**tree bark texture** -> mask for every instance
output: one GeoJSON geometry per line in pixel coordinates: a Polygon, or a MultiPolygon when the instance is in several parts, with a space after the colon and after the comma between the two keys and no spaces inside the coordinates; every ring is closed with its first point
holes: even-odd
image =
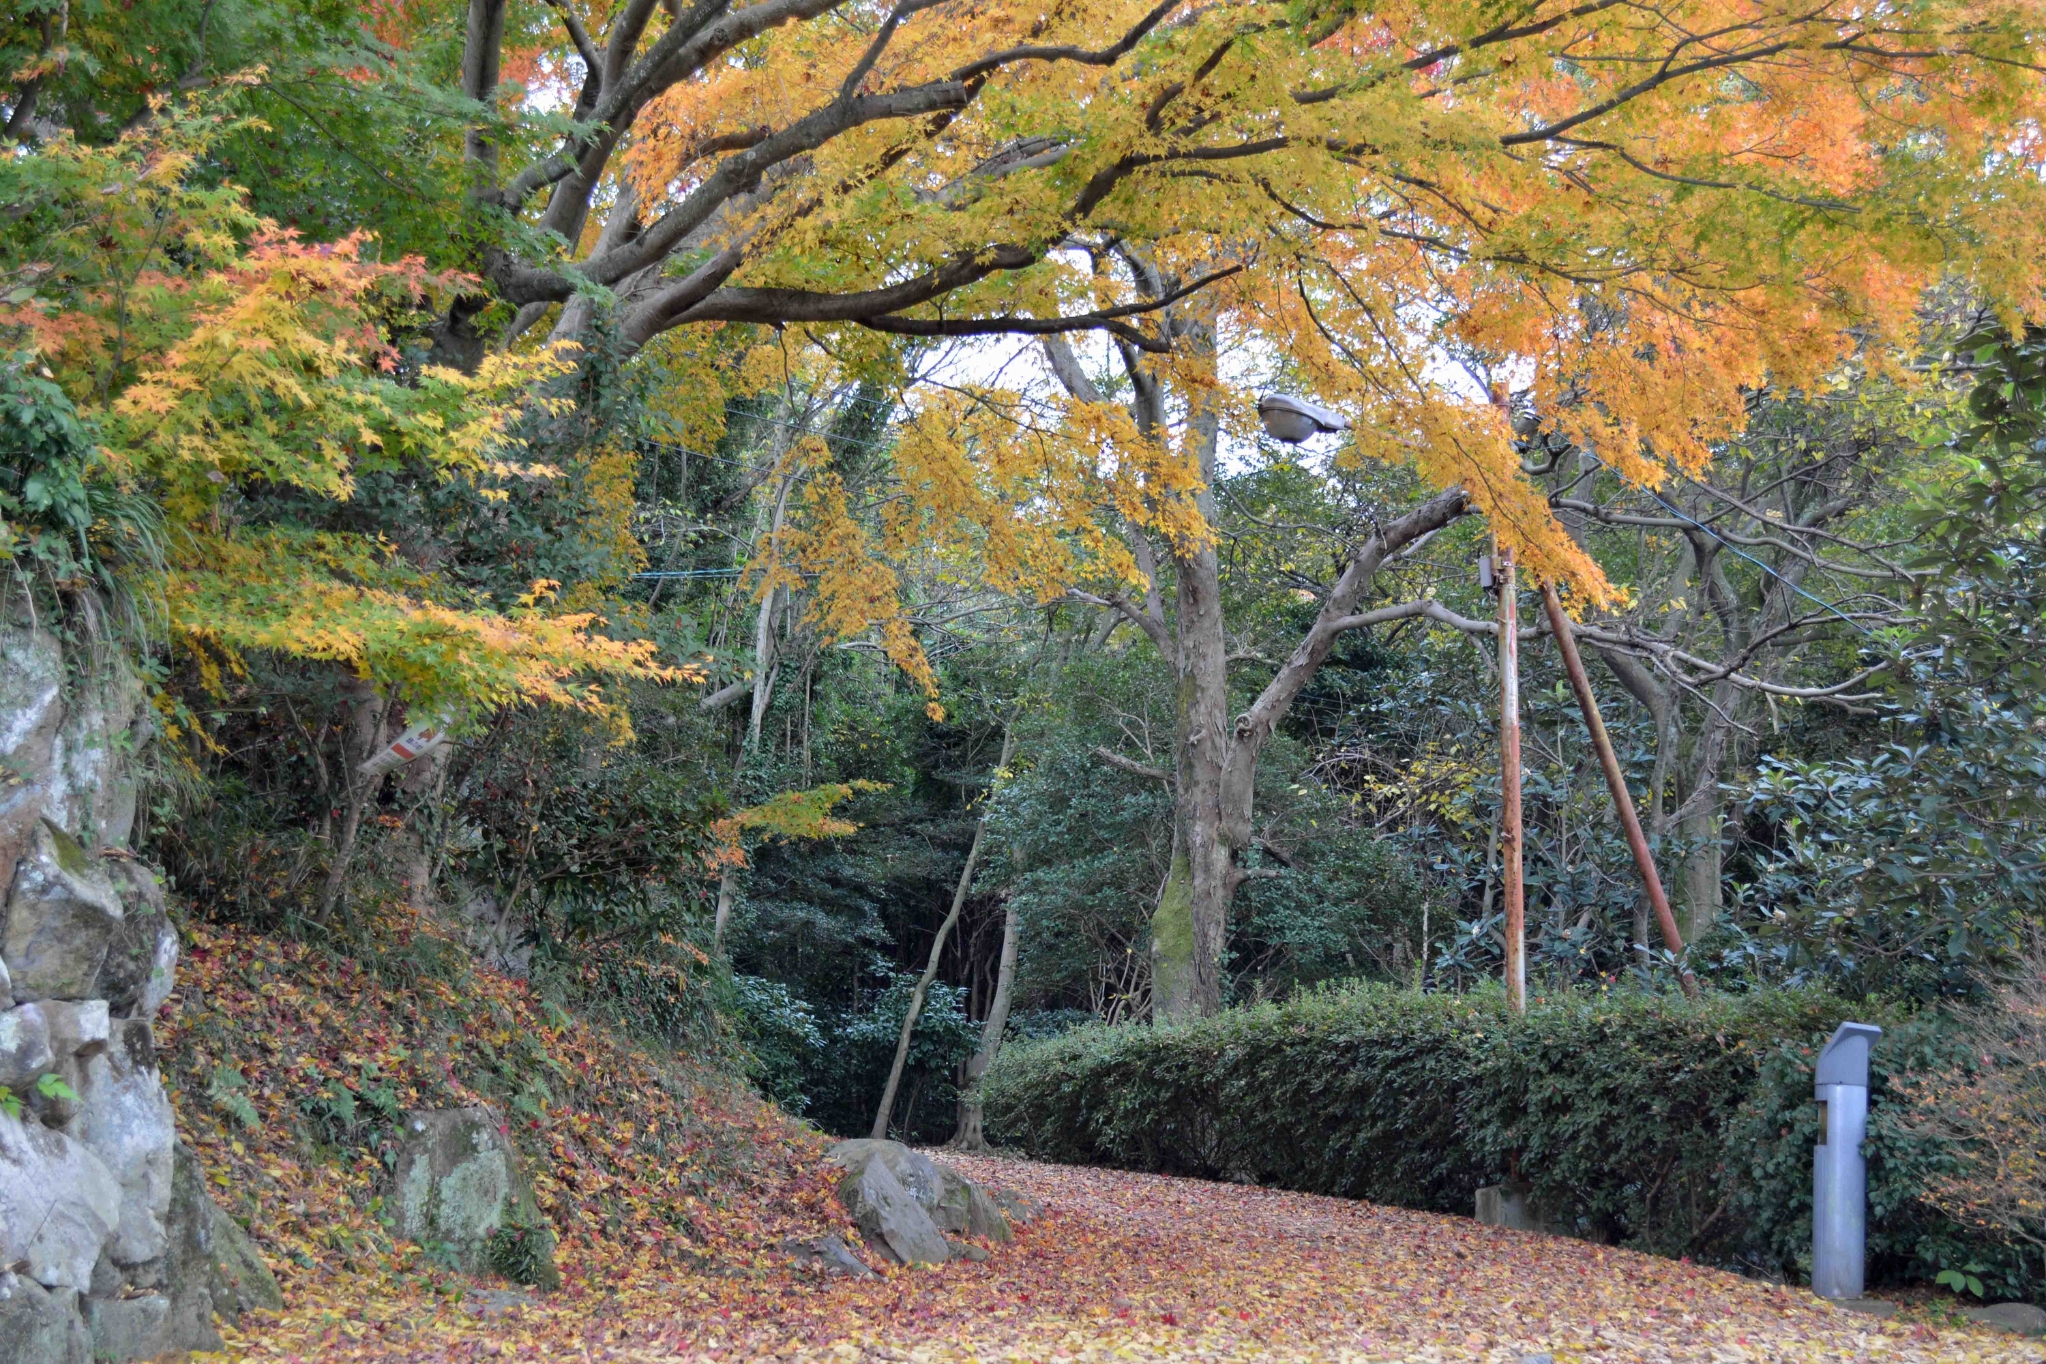
{"type": "Polygon", "coordinates": [[[1014,902],[1005,906],[1003,933],[997,974],[990,1003],[976,1051],[967,1061],[958,1104],[958,1122],[950,1146],[967,1151],[985,1151],[983,1082],[1003,1043],[1012,999],[1021,932],[1021,914],[1014,902]]]}
{"type": "Polygon", "coordinates": [[[1520,713],[1516,581],[1512,554],[1509,548],[1495,555],[1498,598],[1500,699],[1501,821],[1500,848],[1505,921],[1504,977],[1509,1007],[1524,1013],[1526,1002],[1526,953],[1520,713]]]}

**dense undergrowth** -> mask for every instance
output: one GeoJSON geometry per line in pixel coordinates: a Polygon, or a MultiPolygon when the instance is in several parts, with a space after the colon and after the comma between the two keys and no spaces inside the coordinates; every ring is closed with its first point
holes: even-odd
{"type": "Polygon", "coordinates": [[[846,1229],[820,1157],[824,1142],[719,1069],[636,1044],[618,1028],[572,1016],[525,982],[483,971],[421,921],[399,917],[379,929],[379,952],[366,961],[294,939],[217,926],[190,926],[176,991],[158,1034],[181,1133],[200,1153],[218,1199],[251,1229],[291,1298],[300,1291],[326,1296],[352,1279],[429,1292],[459,1292],[460,1279],[436,1248],[395,1241],[382,1216],[389,1153],[402,1110],[489,1104],[504,1117],[526,1160],[541,1210],[560,1240],[557,1254],[571,1296],[639,1266],[745,1272],[762,1266],[781,1237],[846,1229]]]}
{"type": "Polygon", "coordinates": [[[1005,1049],[988,1082],[986,1117],[991,1137],[1040,1159],[1229,1179],[1469,1216],[1477,1187],[1518,1176],[1553,1219],[1581,1236],[1803,1281],[1810,1271],[1814,1057],[1837,1023],[1851,1016],[1887,1026],[1873,1059],[1869,1151],[1870,1283],[1931,1281],[1943,1268],[1978,1275],[1993,1297],[2038,1298],[2038,1256],[1960,1225],[1926,1204],[1929,1187],[1954,1169],[1955,1149],[1921,1124],[1906,1085],[1957,1063],[1960,1043],[1940,1025],[1814,991],[1709,996],[1701,1003],[1633,992],[1574,992],[1542,1000],[1516,1018],[1498,991],[1429,995],[1383,987],[1334,988],[1171,1028],[1097,1026],[1005,1049]]]}

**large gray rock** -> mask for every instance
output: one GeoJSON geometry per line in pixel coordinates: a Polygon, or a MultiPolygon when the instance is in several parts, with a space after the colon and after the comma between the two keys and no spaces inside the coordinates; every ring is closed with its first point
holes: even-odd
{"type": "Polygon", "coordinates": [[[124,845],[133,829],[138,785],[131,755],[146,742],[149,717],[139,680],[123,666],[89,670],[85,676],[73,675],[64,698],[64,711],[43,777],[42,812],[63,828],[78,830],[81,841],[95,849],[124,845]]]}
{"type": "Polygon", "coordinates": [[[26,1277],[10,1272],[0,1272],[0,1364],[89,1364],[92,1358],[91,1340],[78,1309],[76,1291],[67,1289],[52,1291],[26,1277]]]}
{"type": "Polygon", "coordinates": [[[51,1070],[54,1063],[47,1022],[41,1004],[23,1004],[0,1014],[0,1083],[18,1097],[27,1095],[38,1078],[51,1070]]]}
{"type": "Polygon", "coordinates": [[[26,1261],[28,1275],[47,1288],[88,1289],[102,1246],[120,1222],[121,1185],[99,1157],[68,1135],[0,1113],[0,1265],[14,1266],[26,1261]]]}
{"type": "Polygon", "coordinates": [[[936,1209],[946,1186],[946,1171],[927,1156],[898,1142],[878,1139],[850,1139],[835,1143],[826,1154],[826,1158],[852,1174],[858,1174],[870,1161],[879,1160],[886,1164],[899,1183],[928,1211],[936,1209]]]}
{"type": "Polygon", "coordinates": [[[107,1000],[113,1018],[152,1018],[173,989],[178,951],[177,935],[166,911],[163,890],[154,873],[145,865],[125,857],[104,859],[101,869],[120,899],[125,914],[111,937],[92,994],[107,1000]]]}
{"type": "Polygon", "coordinates": [[[172,1300],[163,1293],[153,1293],[127,1297],[86,1298],[81,1305],[91,1339],[92,1355],[95,1360],[119,1362],[153,1359],[163,1355],[206,1346],[189,1344],[181,1338],[172,1300]]]}
{"type": "Polygon", "coordinates": [[[828,1234],[810,1238],[792,1238],[782,1241],[781,1247],[799,1267],[831,1275],[864,1278],[874,1277],[874,1271],[865,1264],[839,1236],[828,1234]]]}
{"type": "Polygon", "coordinates": [[[969,1182],[969,1212],[967,1230],[969,1234],[1005,1244],[1013,1242],[1013,1232],[1009,1218],[993,1193],[978,1184],[969,1182]]]}
{"type": "Polygon", "coordinates": [[[7,900],[5,926],[0,928],[0,955],[7,963],[14,997],[22,1001],[89,998],[124,910],[116,893],[76,840],[46,820],[40,820],[30,847],[18,866],[7,900]]]}
{"type": "Polygon", "coordinates": [[[114,1044],[84,1063],[79,1110],[67,1129],[105,1164],[122,1186],[119,1223],[104,1249],[116,1264],[127,1267],[160,1258],[169,1246],[166,1222],[170,1205],[175,1134],[173,1113],[156,1070],[152,1030],[145,1020],[128,1020],[119,1024],[114,1044]]]}
{"type": "Polygon", "coordinates": [[[990,1195],[1011,1226],[1025,1226],[1043,1216],[1044,1209],[1042,1205],[1028,1196],[1007,1187],[998,1186],[990,1190],[990,1195]]]}
{"type": "Polygon", "coordinates": [[[853,1139],[834,1144],[826,1157],[855,1176],[871,1162],[882,1162],[906,1192],[916,1199],[939,1231],[947,1236],[978,1235],[1006,1243],[1013,1239],[1009,1221],[993,1192],[973,1183],[953,1169],[897,1142],[873,1139],[853,1139]]]}
{"type": "Polygon", "coordinates": [[[0,763],[18,779],[0,783],[0,889],[11,876],[15,864],[28,852],[36,826],[45,812],[42,778],[53,769],[53,746],[63,718],[64,663],[58,639],[45,631],[29,628],[0,627],[0,763]]]}
{"type": "Polygon", "coordinates": [[[1560,1234],[1554,1215],[1535,1202],[1527,1185],[1510,1183],[1482,1187],[1477,1190],[1475,1201],[1475,1219],[1481,1224],[1518,1230],[1560,1234]]]}
{"type": "MultiPolygon", "coordinates": [[[[542,1220],[516,1152],[501,1118],[487,1107],[450,1110],[416,1110],[404,1114],[395,1168],[392,1206],[399,1234],[410,1240],[447,1246],[457,1263],[471,1273],[491,1270],[491,1245],[500,1232],[542,1228],[542,1220]]],[[[544,1257],[544,1268],[536,1263],[536,1282],[552,1286],[551,1250],[544,1257]]]]}
{"type": "Polygon", "coordinates": [[[950,1258],[950,1249],[944,1236],[922,1204],[896,1177],[886,1160],[871,1158],[858,1161],[857,1168],[849,1168],[839,1184],[840,1200],[867,1241],[905,1263],[941,1264],[950,1258]]]}
{"type": "Polygon", "coordinates": [[[274,1277],[248,1233],[213,1202],[206,1188],[203,1168],[191,1148],[179,1142],[174,1151],[171,1207],[167,1218],[170,1240],[161,1273],[162,1286],[173,1302],[173,1315],[186,1349],[218,1349],[217,1336],[211,1323],[214,1315],[235,1323],[249,1310],[281,1310],[284,1300],[274,1277]]]}
{"type": "MultiPolygon", "coordinates": [[[[85,1000],[45,1000],[39,1005],[47,1027],[55,1071],[75,1095],[81,1095],[88,1083],[87,1071],[92,1060],[104,1054],[111,1038],[111,1022],[106,1000],[91,999],[85,1000]]],[[[75,1118],[80,1106],[79,1098],[38,1095],[33,1099],[41,1120],[52,1127],[65,1127],[75,1118]]]]}

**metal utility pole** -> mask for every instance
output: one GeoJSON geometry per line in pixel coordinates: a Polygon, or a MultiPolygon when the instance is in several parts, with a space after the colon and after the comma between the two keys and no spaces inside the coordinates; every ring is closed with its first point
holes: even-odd
{"type": "Polygon", "coordinates": [[[1544,582],[1542,589],[1545,610],[1635,861],[1665,941],[1672,954],[1679,958],[1680,982],[1687,997],[1695,999],[1699,991],[1691,970],[1680,962],[1685,948],[1612,743],[1603,722],[1566,613],[1554,584],[1544,582]]]}
{"type": "Polygon", "coordinates": [[[1524,909],[1521,746],[1518,665],[1517,609],[1514,559],[1510,547],[1496,552],[1498,648],[1501,685],[1500,745],[1501,749],[1501,852],[1505,923],[1505,983],[1510,1007],[1516,1012],[1526,1011],[1526,955],[1524,909]]]}
{"type": "Polygon", "coordinates": [[[1864,1294],[1867,1169],[1861,1146],[1866,1135],[1870,1047],[1883,1034],[1880,1026],[1844,1021],[1819,1056],[1815,1074],[1815,1095],[1819,1110],[1819,1142],[1815,1145],[1813,1211],[1814,1243],[1812,1289],[1819,1297],[1835,1300],[1857,1300],[1864,1294]]]}

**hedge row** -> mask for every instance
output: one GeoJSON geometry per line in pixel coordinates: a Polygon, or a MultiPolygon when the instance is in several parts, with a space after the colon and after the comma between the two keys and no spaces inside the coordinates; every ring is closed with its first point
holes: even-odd
{"type": "Polygon", "coordinates": [[[1973,1266],[1995,1297],[2036,1298],[2042,1285],[2037,1255],[1985,1241],[1930,1209],[1917,1197],[1929,1175],[1950,1168],[1951,1152],[1912,1131],[1892,1081],[1954,1058],[1956,1044],[1932,1024],[1884,1018],[1830,996],[1792,992],[1686,1000],[1621,991],[1544,1001],[1515,1017],[1496,991],[1456,997],[1357,985],[1175,1027],[1096,1026],[1005,1048],[986,1085],[990,1138],[1039,1159],[1227,1179],[1469,1216],[1477,1188],[1519,1172],[1539,1205],[1586,1237],[1800,1279],[1809,1275],[1811,1152],[1818,1124],[1810,1073],[1819,1047],[1846,1016],[1887,1025],[1873,1054],[1870,1139],[1871,1283],[1928,1280],[1942,1268],[1973,1266]]]}

